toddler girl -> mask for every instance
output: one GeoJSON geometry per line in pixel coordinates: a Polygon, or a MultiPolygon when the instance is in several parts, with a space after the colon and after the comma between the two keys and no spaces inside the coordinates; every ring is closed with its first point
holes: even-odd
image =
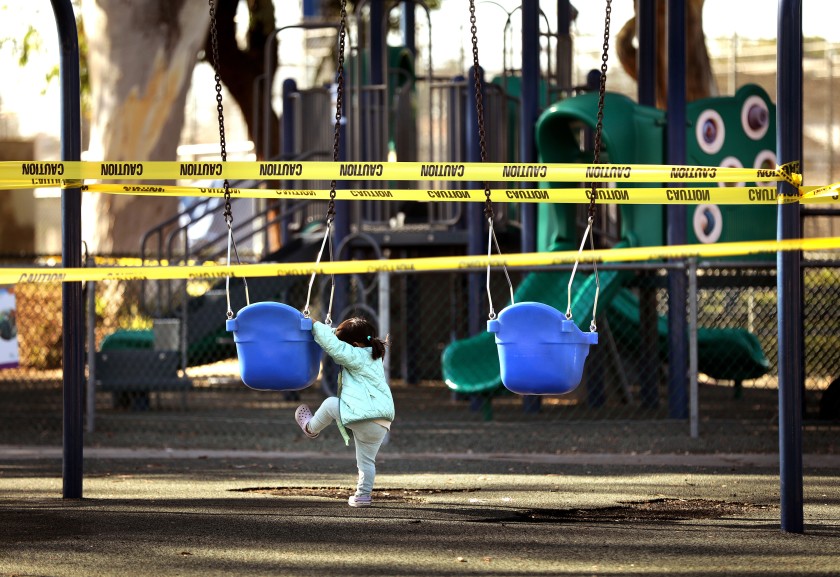
{"type": "Polygon", "coordinates": [[[353,432],[358,470],[357,492],[348,499],[349,506],[366,507],[371,505],[371,494],[375,476],[375,458],[395,416],[393,398],[385,376],[383,360],[386,343],[375,336],[374,326],[364,318],[354,317],[345,320],[334,330],[322,323],[314,321],[312,330],[314,339],[337,364],[342,366],[338,379],[338,397],[327,397],[313,416],[308,406],[302,405],[295,410],[295,419],[307,437],[314,438],[334,420],[337,424],[345,443],[349,444],[348,428],[353,432]]]}

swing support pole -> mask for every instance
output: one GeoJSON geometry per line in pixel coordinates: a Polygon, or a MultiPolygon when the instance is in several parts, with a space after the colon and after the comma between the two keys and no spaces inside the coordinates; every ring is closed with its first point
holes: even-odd
{"type": "MultiPolygon", "coordinates": [[[[63,365],[63,498],[82,498],[83,458],[84,353],[84,306],[81,281],[62,284],[63,365]]],[[[75,16],[70,0],[51,0],[58,32],[60,56],[61,122],[61,161],[80,161],[81,152],[80,55],[75,16]]],[[[62,266],[70,268],[80,268],[82,264],[81,219],[81,188],[67,188],[62,190],[61,204],[62,218],[62,266]]]]}
{"type": "MultiPolygon", "coordinates": [[[[668,164],[684,165],[686,161],[686,55],[685,36],[686,0],[669,0],[667,17],[668,43],[667,146],[668,164]]],[[[669,297],[668,316],[669,361],[668,390],[669,417],[675,419],[688,419],[688,353],[687,325],[686,318],[687,281],[684,268],[670,269],[668,276],[668,293],[669,297]]],[[[667,244],[672,245],[685,244],[687,238],[686,207],[682,205],[668,205],[667,210],[667,244]]],[[[669,186],[680,186],[680,183],[669,183],[669,186]]]]}
{"type": "MultiPolygon", "coordinates": [[[[803,533],[803,474],[802,451],[802,419],[804,376],[804,358],[801,253],[796,250],[777,253],[778,363],[779,386],[778,390],[779,424],[780,496],[781,531],[793,533],[803,533]]],[[[778,22],[777,81],[777,156],[779,164],[802,159],[802,127],[803,113],[802,90],[802,11],[801,0],[779,0],[778,22]]],[[[800,203],[781,203],[778,209],[777,234],[778,240],[802,238],[800,203]]],[[[779,182],[778,196],[798,196],[798,191],[787,182],[779,182]]]]}
{"type": "MultiPolygon", "coordinates": [[[[536,124],[540,114],[539,105],[540,49],[539,0],[524,0],[522,4],[522,38],[521,91],[520,95],[521,109],[520,134],[520,161],[526,163],[537,162],[536,142],[534,137],[536,124]]],[[[521,251],[525,253],[536,251],[537,207],[532,203],[520,203],[521,223],[521,251]]],[[[536,183],[522,183],[522,187],[533,187],[536,183]]]]}

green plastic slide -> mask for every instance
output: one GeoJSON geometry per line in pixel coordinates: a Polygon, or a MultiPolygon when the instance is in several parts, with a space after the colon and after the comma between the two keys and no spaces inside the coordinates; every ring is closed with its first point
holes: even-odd
{"type": "MultiPolygon", "coordinates": [[[[716,380],[731,380],[737,382],[761,377],[770,370],[770,363],[763,351],[760,343],[754,334],[742,328],[699,327],[697,331],[698,359],[698,371],[716,380]]],[[[622,288],[610,303],[607,314],[613,336],[620,348],[633,354],[639,347],[638,339],[640,323],[640,314],[638,298],[630,289],[622,288]]],[[[668,324],[666,315],[659,315],[657,321],[657,327],[660,356],[663,361],[667,361],[668,344],[668,324]]]]}

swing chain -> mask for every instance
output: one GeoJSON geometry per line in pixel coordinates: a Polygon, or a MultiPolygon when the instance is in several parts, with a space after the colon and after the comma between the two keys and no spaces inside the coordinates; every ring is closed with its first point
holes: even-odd
{"type": "MultiPolygon", "coordinates": [[[[611,20],[611,0],[606,0],[606,7],[603,50],[601,61],[597,116],[594,139],[594,164],[599,164],[602,144],[602,136],[609,44],[609,36],[611,20]]],[[[597,191],[595,182],[590,182],[591,191],[587,217],[587,223],[570,278],[567,289],[568,299],[566,314],[568,320],[572,320],[572,301],[571,294],[575,274],[588,236],[591,250],[595,251],[594,236],[594,224],[595,220],[597,191]]],[[[598,298],[600,291],[600,283],[598,273],[597,263],[593,259],[593,272],[596,283],[590,332],[595,332],[597,328],[596,322],[598,298]]]]}
{"type": "MultiPolygon", "coordinates": [[[[481,163],[487,162],[486,132],[485,130],[482,85],[479,61],[475,5],[474,0],[470,0],[469,4],[470,18],[470,25],[473,59],[473,71],[480,154],[481,163]]],[[[493,305],[490,280],[492,248],[495,244],[496,251],[501,255],[501,250],[494,231],[494,210],[491,198],[489,183],[484,181],[485,197],[484,215],[488,223],[488,259],[486,279],[486,290],[488,298],[489,309],[488,318],[493,321],[497,316],[493,305]]],[[[508,273],[506,265],[502,262],[502,267],[507,280],[510,293],[511,304],[514,304],[514,292],[512,282],[508,273]]]]}
{"type": "MultiPolygon", "coordinates": [[[[594,139],[594,164],[600,164],[600,155],[602,143],[602,136],[604,109],[604,102],[605,98],[610,27],[611,21],[611,0],[606,0],[606,9],[602,61],[600,69],[600,75],[599,92],[597,116],[594,139]]],[[[596,183],[592,181],[591,186],[592,192],[588,209],[588,218],[594,220],[596,209],[596,183]]]]}
{"type": "MultiPolygon", "coordinates": [[[[226,162],[227,158],[224,122],[224,114],[220,68],[220,64],[217,29],[216,24],[216,0],[209,0],[210,31],[212,51],[213,66],[215,74],[215,86],[220,139],[220,155],[222,162],[226,162]]],[[[224,192],[224,220],[228,229],[227,266],[231,267],[231,251],[235,257],[237,264],[242,264],[233,238],[231,196],[229,180],[225,178],[223,182],[224,192]]],[[[226,316],[229,321],[235,317],[232,307],[230,293],[230,275],[229,272],[226,276],[226,285],[227,309],[226,316]]],[[[245,293],[246,305],[250,305],[250,299],[247,279],[243,278],[243,282],[245,293]]]]}
{"type": "MultiPolygon", "coordinates": [[[[218,117],[220,140],[220,153],[222,162],[226,162],[226,141],[224,123],[224,112],[222,100],[222,89],[220,73],[218,38],[216,23],[216,13],[215,4],[216,0],[209,0],[210,12],[210,29],[212,52],[213,64],[215,76],[215,87],[218,117]]],[[[224,192],[224,219],[229,229],[232,224],[232,210],[230,201],[231,197],[229,181],[226,177],[223,182],[224,192]]]]}
{"type": "MultiPolygon", "coordinates": [[[[339,33],[338,60],[336,75],[336,104],[333,145],[333,162],[339,162],[340,135],[344,97],[344,72],[347,16],[346,7],[346,0],[341,0],[339,33]]],[[[337,182],[334,178],[331,182],[330,198],[325,219],[325,227],[324,236],[316,259],[315,268],[320,264],[324,250],[328,245],[330,262],[334,260],[332,237],[332,226],[335,216],[335,203],[337,182]]],[[[305,319],[311,317],[310,305],[313,286],[317,271],[312,271],[308,287],[306,303],[302,312],[305,319]]],[[[334,273],[331,277],[330,297],[324,323],[329,327],[332,323],[331,313],[333,304],[336,283],[334,273]]]]}
{"type": "MultiPolygon", "coordinates": [[[[341,0],[338,57],[336,99],[336,106],[334,132],[333,147],[333,161],[338,163],[339,157],[340,131],[342,117],[344,94],[344,73],[345,53],[346,31],[346,0],[341,0]]],[[[332,222],[335,216],[335,202],[337,181],[334,178],[331,182],[330,198],[326,215],[326,220],[328,224],[332,222]]]]}
{"type": "MultiPolygon", "coordinates": [[[[481,162],[486,162],[487,158],[486,139],[486,133],[484,123],[483,97],[479,61],[478,50],[477,31],[474,0],[470,0],[470,26],[472,44],[474,84],[476,95],[476,104],[477,120],[479,135],[480,156],[481,162]]],[[[491,194],[488,182],[484,182],[486,201],[485,199],[484,215],[492,224],[493,214],[493,205],[491,199],[491,194]]]]}

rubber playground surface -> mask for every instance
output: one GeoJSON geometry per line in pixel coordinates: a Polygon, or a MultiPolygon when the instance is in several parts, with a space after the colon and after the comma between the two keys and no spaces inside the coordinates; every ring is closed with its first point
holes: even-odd
{"type": "Polygon", "coordinates": [[[359,510],[346,505],[356,473],[353,452],[330,443],[295,452],[98,448],[85,450],[84,499],[62,499],[61,448],[0,446],[0,575],[88,576],[93,575],[299,575],[386,576],[467,575],[529,576],[534,575],[840,575],[840,455],[826,454],[805,455],[805,534],[784,533],[780,529],[778,462],[773,454],[491,453],[400,453],[386,446],[379,456],[373,507],[359,510]]]}

